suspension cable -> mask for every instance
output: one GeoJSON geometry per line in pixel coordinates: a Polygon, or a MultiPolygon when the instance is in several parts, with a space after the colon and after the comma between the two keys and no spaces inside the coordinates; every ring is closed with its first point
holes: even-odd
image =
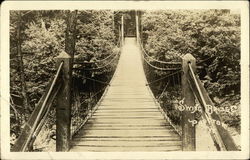
{"type": "Polygon", "coordinates": [[[181,71],[182,73],[182,70],[178,70],[180,71],[177,71],[173,73],[168,74],[165,76],[150,82],[145,85],[149,85],[164,79],[176,74],[180,73],[181,71]]]}
{"type": "Polygon", "coordinates": [[[109,63],[108,63],[103,66],[102,66],[95,68],[84,68],[86,69],[82,68],[74,68],[72,69],[79,70],[85,70],[89,71],[102,69],[109,65],[114,61],[118,54],[117,54],[112,58],[114,59],[111,59],[109,63]]]}
{"type": "Polygon", "coordinates": [[[207,61],[208,60],[212,59],[213,58],[215,57],[210,57],[208,58],[207,58],[203,60],[202,60],[199,62],[197,62],[197,65],[207,61]]]}
{"type": "MultiPolygon", "coordinates": [[[[139,43],[142,50],[147,57],[156,62],[164,64],[174,64],[172,65],[177,64],[175,65],[180,64],[182,63],[180,62],[167,62],[159,60],[156,59],[149,55],[145,50],[142,44],[141,39],[139,36],[139,43]]],[[[202,64],[200,63],[206,62],[206,61],[211,59],[215,57],[210,57],[208,58],[207,58],[203,60],[202,60],[199,62],[197,62],[197,65],[202,64]]]]}
{"type": "Polygon", "coordinates": [[[168,85],[170,81],[168,81],[160,95],[157,99],[158,100],[162,97],[164,93],[167,88],[168,85]]]}
{"type": "Polygon", "coordinates": [[[167,63],[169,62],[160,61],[156,60],[147,54],[144,50],[140,42],[140,39],[139,41],[140,44],[142,51],[143,49],[143,53],[141,54],[144,61],[150,66],[155,69],[163,71],[169,71],[178,70],[181,68],[161,68],[156,66],[152,64],[145,58],[144,53],[146,55],[155,61],[160,63],[163,62],[165,63],[163,64],[173,64],[173,62],[167,63]]]}
{"type": "Polygon", "coordinates": [[[102,69],[111,64],[112,62],[113,64],[113,62],[117,56],[119,54],[117,54],[112,58],[114,59],[111,59],[109,63],[108,63],[103,66],[102,66],[95,68],[87,68],[83,70],[89,70],[89,71],[93,70],[97,70],[102,69]]]}
{"type": "Polygon", "coordinates": [[[97,82],[111,86],[110,85],[108,82],[102,81],[95,79],[84,76],[83,75],[84,78],[97,82]]]}
{"type": "Polygon", "coordinates": [[[144,56],[145,55],[142,56],[145,62],[150,66],[155,69],[163,71],[169,71],[178,70],[181,68],[161,68],[151,64],[144,56]]]}
{"type": "Polygon", "coordinates": [[[90,64],[99,63],[104,61],[108,59],[117,53],[114,53],[116,52],[113,53],[106,57],[102,59],[93,61],[91,62],[73,62],[76,64],[90,64]]]}
{"type": "MultiPolygon", "coordinates": [[[[102,59],[93,61],[91,62],[75,62],[75,64],[89,64],[100,63],[105,61],[114,55],[117,56],[114,54],[116,54],[114,51],[113,53],[106,57],[102,59]]],[[[121,46],[118,47],[118,46],[120,43],[121,39],[121,35],[119,34],[117,45],[116,45],[119,49],[120,47],[121,46]]]]}
{"type": "Polygon", "coordinates": [[[154,61],[159,63],[166,64],[181,64],[181,62],[169,62],[158,60],[147,54],[147,53],[142,45],[140,37],[139,38],[139,43],[141,48],[145,55],[154,61]]]}

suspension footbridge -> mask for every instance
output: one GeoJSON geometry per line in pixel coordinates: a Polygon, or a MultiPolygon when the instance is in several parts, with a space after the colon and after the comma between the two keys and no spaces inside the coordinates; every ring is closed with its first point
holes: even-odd
{"type": "Polygon", "coordinates": [[[181,150],[181,141],[180,137],[171,125],[166,120],[160,111],[158,105],[155,101],[149,89],[146,85],[146,80],[142,64],[140,51],[135,38],[126,38],[124,46],[118,64],[116,72],[110,85],[96,110],[79,133],[73,138],[71,151],[176,151],[181,150]]]}
{"type": "Polygon", "coordinates": [[[175,60],[166,62],[156,59],[148,54],[144,49],[140,37],[138,23],[138,16],[136,16],[136,37],[128,37],[124,38],[123,25],[120,33],[118,45],[122,52],[117,53],[113,53],[103,59],[92,62],[75,62],[75,59],[64,52],[56,58],[57,64],[57,71],[55,75],[51,80],[46,90],[24,127],[13,148],[13,151],[27,151],[31,150],[35,140],[44,125],[52,106],[55,105],[56,119],[56,151],[62,151],[81,152],[94,151],[98,152],[107,151],[182,151],[192,151],[196,150],[196,133],[194,122],[196,118],[193,110],[195,105],[199,104],[200,109],[199,112],[205,122],[205,126],[209,129],[207,132],[216,150],[223,151],[228,150],[233,151],[238,150],[229,132],[221,125],[215,124],[215,121],[221,121],[220,116],[216,112],[210,113],[207,112],[208,107],[214,107],[213,103],[199,78],[196,73],[196,59],[190,54],[181,57],[182,61],[175,60]],[[80,103],[72,100],[76,86],[72,86],[72,77],[73,63],[77,63],[84,66],[79,69],[90,72],[110,67],[114,63],[118,62],[116,70],[110,82],[94,79],[90,77],[86,77],[86,79],[100,83],[105,84],[104,87],[91,96],[91,100],[96,99],[99,94],[103,94],[98,102],[93,106],[85,106],[80,103]],[[169,112],[157,102],[170,85],[172,89],[177,88],[177,92],[182,92],[182,104],[189,107],[181,112],[181,132],[174,126],[165,112],[169,112]],[[165,82],[165,87],[160,89],[161,91],[159,98],[154,96],[149,85],[160,81],[165,82]],[[158,78],[154,79],[148,82],[146,75],[153,70],[170,73],[158,78]],[[92,65],[96,67],[86,67],[92,65]],[[87,116],[85,113],[87,109],[87,116]]]}

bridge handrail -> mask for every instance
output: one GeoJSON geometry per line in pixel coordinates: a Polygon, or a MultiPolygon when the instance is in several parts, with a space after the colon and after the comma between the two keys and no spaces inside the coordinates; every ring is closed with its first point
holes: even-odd
{"type": "Polygon", "coordinates": [[[211,120],[219,120],[222,124],[220,116],[214,112],[211,114],[208,113],[208,106],[210,106],[214,108],[214,105],[211,100],[206,90],[203,86],[198,76],[196,76],[190,63],[189,62],[188,67],[188,71],[189,75],[188,80],[189,85],[193,92],[196,98],[199,102],[202,107],[202,114],[205,119],[210,130],[210,134],[214,142],[217,149],[220,150],[237,150],[237,148],[230,134],[229,133],[223,126],[219,125],[215,125],[215,123],[211,120]]]}
{"type": "MultiPolygon", "coordinates": [[[[104,62],[110,58],[117,55],[114,51],[113,53],[102,59],[89,62],[83,62],[78,59],[79,58],[74,58],[74,62],[72,63],[77,64],[92,64],[104,62]]],[[[119,35],[118,40],[116,45],[119,49],[121,46],[121,35],[119,31],[119,35]]]]}
{"type": "Polygon", "coordinates": [[[144,55],[142,55],[143,60],[150,66],[155,69],[163,71],[172,71],[179,70],[182,68],[164,68],[158,67],[152,64],[146,59],[144,55]]]}
{"type": "Polygon", "coordinates": [[[149,55],[145,50],[142,44],[140,36],[138,37],[139,41],[139,44],[142,50],[147,57],[155,62],[156,62],[168,65],[181,65],[181,62],[169,62],[158,60],[149,55]]]}
{"type": "Polygon", "coordinates": [[[144,61],[151,67],[158,70],[165,71],[172,71],[179,70],[182,68],[166,68],[158,67],[150,63],[145,57],[143,53],[141,54],[144,61]]]}
{"type": "Polygon", "coordinates": [[[13,147],[13,151],[24,151],[29,147],[36,137],[41,129],[43,125],[44,121],[40,121],[48,115],[48,111],[50,108],[54,99],[56,96],[60,88],[61,88],[60,77],[61,69],[62,71],[63,62],[61,62],[54,77],[47,86],[46,90],[43,95],[42,97],[36,106],[29,119],[26,123],[21,133],[13,147]]]}
{"type": "MultiPolygon", "coordinates": [[[[119,53],[113,53],[112,55],[116,54],[115,55],[112,59],[106,62],[106,65],[104,62],[104,65],[96,68],[85,68],[85,66],[83,66],[80,68],[73,68],[74,70],[78,70],[93,71],[101,69],[106,67],[110,65],[118,58],[119,58],[120,52],[121,54],[121,49],[123,44],[121,42],[121,32],[119,32],[119,39],[117,45],[120,49],[119,53]]],[[[91,109],[87,111],[89,112],[85,118],[79,120],[79,118],[75,118],[77,119],[76,125],[75,126],[70,128],[70,134],[71,138],[81,129],[86,122],[91,116],[94,109],[91,109]]],[[[105,92],[107,87],[110,86],[110,82],[108,82],[91,78],[86,76],[82,76],[86,79],[106,85],[104,87],[96,91],[95,91],[94,95],[91,95],[90,98],[91,99],[98,96],[100,93],[104,91],[105,94],[105,92]]],[[[78,105],[74,105],[71,107],[79,108],[81,105],[82,104],[88,101],[88,99],[86,99],[83,101],[78,105]]],[[[100,98],[99,101],[93,106],[92,107],[96,108],[98,105],[100,101],[100,98]]],[[[72,118],[74,119],[74,117],[71,117],[71,122],[73,121],[72,118]]],[[[78,116],[76,112],[76,117],[78,116]]]]}
{"type": "Polygon", "coordinates": [[[83,70],[81,69],[89,71],[102,69],[108,66],[116,59],[119,54],[116,53],[111,54],[113,55],[116,54],[115,55],[109,62],[102,66],[95,68],[72,68],[78,70],[83,70]]]}
{"type": "Polygon", "coordinates": [[[79,61],[78,58],[74,58],[74,64],[92,64],[104,62],[108,59],[114,56],[116,56],[116,53],[115,52],[106,57],[100,60],[90,61],[92,62],[87,62],[79,61]]]}

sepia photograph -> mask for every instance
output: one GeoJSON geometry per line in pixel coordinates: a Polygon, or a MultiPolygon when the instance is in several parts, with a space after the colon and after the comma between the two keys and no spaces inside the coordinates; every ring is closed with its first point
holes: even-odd
{"type": "MultiPolygon", "coordinates": [[[[5,50],[1,50],[1,116],[1,140],[1,155],[7,157],[12,154],[16,155],[15,159],[19,159],[18,154],[26,155],[48,153],[50,157],[35,157],[43,159],[58,159],[49,154],[55,152],[60,152],[63,159],[64,153],[83,152],[73,159],[83,158],[84,153],[92,153],[87,159],[94,155],[100,154],[100,159],[108,159],[104,156],[108,153],[130,153],[134,155],[138,153],[158,154],[159,158],[161,154],[170,155],[174,158],[184,158],[186,153],[204,153],[208,155],[224,153],[230,158],[230,153],[236,153],[248,152],[249,128],[248,120],[249,108],[249,77],[248,73],[249,55],[246,44],[249,35],[245,35],[248,22],[244,23],[242,19],[248,16],[247,3],[239,3],[238,7],[216,7],[200,8],[158,7],[148,8],[147,2],[88,2],[85,7],[76,7],[78,2],[73,3],[68,9],[66,1],[64,7],[35,8],[29,7],[14,7],[13,3],[6,3],[4,7],[4,16],[6,25],[1,25],[1,33],[6,32],[7,37],[1,35],[1,44],[5,50]],[[94,8],[96,3],[103,7],[94,8]],[[124,4],[130,7],[118,7],[124,4]],[[184,157],[177,157],[177,153],[184,157]]],[[[250,154],[241,154],[247,158],[250,154]]],[[[48,2],[41,2],[42,6],[48,2]]],[[[225,159],[222,155],[218,156],[225,159]]]]}

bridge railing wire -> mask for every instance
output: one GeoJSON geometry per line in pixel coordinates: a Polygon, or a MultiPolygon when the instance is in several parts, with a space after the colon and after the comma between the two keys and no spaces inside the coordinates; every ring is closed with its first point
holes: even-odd
{"type": "MultiPolygon", "coordinates": [[[[102,59],[98,59],[93,61],[87,62],[80,60],[77,59],[79,58],[75,58],[74,60],[74,64],[91,65],[91,68],[86,68],[86,66],[83,67],[85,68],[74,68],[72,69],[89,70],[97,70],[102,69],[108,66],[113,63],[113,61],[117,58],[118,54],[115,52],[112,53],[106,57],[102,59]],[[107,62],[108,60],[108,64],[107,62]],[[94,66],[96,67],[93,67],[94,66]]],[[[121,48],[121,40],[122,36],[121,38],[121,33],[119,33],[118,41],[116,45],[117,48],[121,48]]]]}
{"type": "Polygon", "coordinates": [[[147,78],[147,82],[146,86],[149,86],[153,92],[154,95],[156,99],[155,100],[160,104],[161,108],[161,109],[167,120],[174,128],[176,132],[180,135],[181,135],[181,130],[179,126],[178,126],[180,122],[180,114],[177,110],[176,112],[175,106],[179,99],[180,101],[181,99],[181,72],[182,74],[181,66],[181,62],[175,61],[164,61],[158,60],[149,55],[145,50],[141,41],[140,36],[138,41],[141,49],[141,55],[143,63],[145,73],[147,78]]]}
{"type": "Polygon", "coordinates": [[[97,67],[93,68],[87,68],[83,66],[84,67],[72,68],[76,70],[80,70],[93,71],[103,69],[109,66],[114,63],[114,62],[117,58],[118,56],[119,58],[119,55],[115,53],[113,53],[112,56],[113,56],[112,59],[111,59],[107,62],[102,64],[102,67],[101,65],[97,67]]]}
{"type": "Polygon", "coordinates": [[[80,96],[81,93],[75,88],[74,94],[73,97],[72,109],[71,118],[71,123],[70,132],[71,138],[80,130],[91,116],[94,108],[97,103],[99,97],[102,92],[106,89],[107,85],[105,85],[105,86],[98,90],[99,91],[92,92],[87,95],[85,95],[84,100],[82,96],[80,96]]]}
{"type": "MultiPolygon", "coordinates": [[[[182,64],[181,63],[180,61],[165,61],[159,60],[155,58],[154,57],[149,55],[146,51],[143,46],[142,40],[141,39],[139,35],[138,39],[139,45],[141,49],[143,54],[142,55],[143,61],[148,65],[156,70],[165,71],[179,70],[182,68],[178,67],[182,64]],[[172,66],[170,67],[163,67],[165,66],[172,66]],[[162,67],[159,67],[160,66],[162,67]],[[176,67],[173,67],[174,66],[176,67]]],[[[216,58],[212,56],[205,59],[201,60],[197,62],[197,65],[200,65],[214,58],[216,58]]],[[[202,66],[197,66],[197,69],[202,69],[202,66]]]]}
{"type": "Polygon", "coordinates": [[[79,64],[83,66],[77,68],[73,68],[73,72],[75,71],[79,71],[83,73],[81,76],[85,81],[85,89],[88,88],[88,91],[80,90],[78,85],[77,87],[77,82],[73,80],[73,85],[74,91],[72,98],[71,126],[70,128],[71,138],[76,134],[77,134],[87,121],[92,115],[98,105],[99,101],[105,90],[109,85],[109,80],[100,79],[93,77],[91,77],[92,73],[100,71],[106,68],[111,69],[112,73],[118,61],[121,50],[122,45],[121,42],[121,35],[119,34],[118,42],[116,46],[120,49],[119,53],[113,53],[104,59],[91,62],[86,62],[88,63],[78,61],[74,63],[79,64]],[[87,64],[92,64],[92,67],[87,67],[84,65],[89,65],[87,64]],[[98,67],[93,67],[93,66],[97,66],[98,67]],[[88,86],[86,86],[87,83],[88,86]]]}
{"type": "Polygon", "coordinates": [[[143,52],[145,56],[146,57],[150,59],[155,62],[162,63],[160,64],[172,65],[170,64],[177,65],[181,65],[181,62],[173,61],[167,61],[169,62],[165,61],[158,60],[149,55],[145,50],[141,41],[140,36],[139,38],[139,44],[141,48],[141,49],[143,52]]]}
{"type": "Polygon", "coordinates": [[[169,65],[170,66],[171,65],[178,66],[182,63],[178,62],[171,61],[167,62],[158,60],[149,55],[148,54],[145,50],[141,41],[140,36],[138,42],[140,47],[142,51],[142,58],[145,63],[146,61],[146,64],[153,68],[157,70],[164,71],[170,71],[179,70],[182,68],[178,67],[163,67],[169,65]]]}
{"type": "Polygon", "coordinates": [[[214,113],[209,113],[208,110],[215,107],[212,102],[206,90],[203,86],[198,76],[196,76],[192,68],[191,63],[188,64],[189,73],[189,77],[188,82],[191,89],[195,96],[195,97],[201,106],[202,110],[202,117],[204,118],[209,129],[210,134],[213,141],[217,149],[218,150],[222,151],[229,150],[237,150],[237,148],[231,136],[227,130],[221,125],[216,125],[214,121],[214,120],[218,120],[222,124],[221,119],[219,115],[217,113],[213,112],[214,113]]]}
{"type": "Polygon", "coordinates": [[[29,119],[26,123],[21,133],[15,143],[12,149],[12,151],[29,151],[33,149],[33,145],[36,140],[36,138],[39,134],[42,128],[46,122],[50,112],[51,112],[54,101],[56,96],[58,92],[61,87],[61,81],[60,76],[63,64],[63,62],[61,62],[58,68],[54,78],[49,83],[42,97],[36,106],[29,119]]]}

